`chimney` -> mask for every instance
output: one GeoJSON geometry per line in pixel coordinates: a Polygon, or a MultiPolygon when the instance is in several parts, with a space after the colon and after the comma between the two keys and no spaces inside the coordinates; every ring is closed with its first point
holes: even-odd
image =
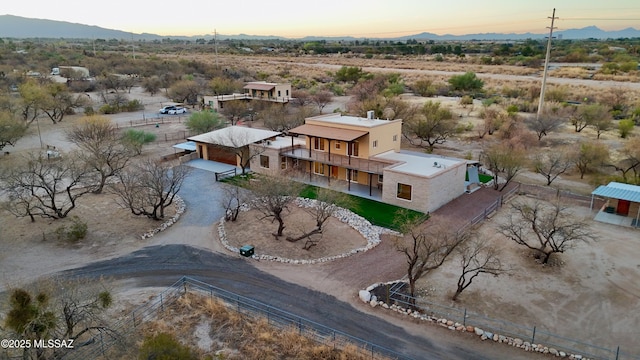
{"type": "Polygon", "coordinates": [[[374,112],[373,110],[369,110],[368,112],[367,110],[367,119],[369,120],[373,120],[374,118],[374,112]]]}

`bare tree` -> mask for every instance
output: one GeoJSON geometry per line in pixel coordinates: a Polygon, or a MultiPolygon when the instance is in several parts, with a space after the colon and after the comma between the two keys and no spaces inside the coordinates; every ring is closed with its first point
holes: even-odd
{"type": "Polygon", "coordinates": [[[281,132],[285,132],[304,123],[305,118],[313,116],[315,111],[311,106],[301,106],[293,108],[284,106],[277,104],[275,104],[260,112],[259,118],[263,120],[265,127],[271,130],[281,132]]]}
{"type": "Polygon", "coordinates": [[[597,134],[597,139],[599,139],[602,133],[609,130],[613,128],[614,124],[610,114],[606,113],[604,116],[593,119],[593,120],[590,125],[596,132],[597,134]]]}
{"type": "Polygon", "coordinates": [[[236,221],[243,205],[248,202],[249,198],[246,192],[246,190],[238,186],[230,185],[223,185],[222,189],[223,193],[221,201],[222,206],[225,210],[225,221],[236,221]]]}
{"type": "Polygon", "coordinates": [[[587,222],[575,218],[568,209],[556,202],[550,205],[546,205],[537,200],[531,204],[524,202],[513,203],[506,221],[498,225],[498,231],[506,237],[520,245],[524,246],[535,251],[543,264],[547,264],[554,253],[562,253],[575,246],[577,242],[591,240],[592,236],[587,222]]]}
{"type": "Polygon", "coordinates": [[[248,132],[244,131],[242,127],[235,126],[233,127],[226,128],[226,132],[213,135],[211,143],[219,145],[216,146],[224,148],[224,150],[233,152],[237,158],[243,174],[245,174],[247,169],[250,165],[251,160],[257,157],[265,151],[265,147],[261,144],[252,144],[252,140],[248,132]]]}
{"type": "Polygon", "coordinates": [[[535,172],[545,177],[547,181],[547,187],[559,176],[569,170],[569,169],[573,164],[570,153],[567,149],[557,148],[544,152],[536,153],[533,157],[533,165],[535,172]]]}
{"type": "Polygon", "coordinates": [[[101,193],[108,179],[115,176],[125,168],[129,161],[131,153],[121,142],[121,138],[115,126],[111,123],[109,119],[103,117],[94,116],[87,117],[67,131],[67,139],[78,146],[83,150],[82,155],[89,167],[96,171],[91,174],[97,177],[94,193],[101,193]]]}
{"type": "Polygon", "coordinates": [[[119,205],[130,210],[133,215],[143,215],[154,220],[160,220],[164,218],[165,214],[165,209],[172,204],[175,197],[180,190],[189,171],[185,165],[179,165],[172,168],[168,165],[148,159],[143,161],[139,164],[120,173],[118,176],[120,183],[112,186],[113,191],[118,195],[119,201],[119,205]]]}
{"type": "Polygon", "coordinates": [[[500,128],[505,121],[508,116],[507,112],[503,110],[496,107],[487,107],[481,112],[480,116],[483,121],[481,127],[478,128],[478,136],[482,139],[486,135],[493,135],[494,132],[500,128]]]}
{"type": "Polygon", "coordinates": [[[564,122],[564,118],[556,113],[544,113],[539,116],[532,116],[528,118],[526,122],[529,129],[535,132],[537,136],[539,142],[545,136],[561,127],[564,122]]]}
{"type": "Polygon", "coordinates": [[[406,221],[403,230],[405,235],[396,239],[396,249],[405,255],[407,264],[407,276],[409,283],[410,295],[415,298],[417,280],[443,265],[456,248],[469,239],[469,233],[465,231],[458,232],[452,231],[455,227],[449,226],[452,224],[440,224],[432,225],[428,223],[422,225],[414,221],[406,221]]]}
{"type": "Polygon", "coordinates": [[[494,189],[502,191],[519,172],[524,167],[526,160],[526,154],[524,150],[518,147],[513,147],[506,143],[496,143],[485,148],[481,154],[481,158],[485,166],[492,172],[494,179],[494,189]],[[505,179],[501,186],[500,179],[505,179]]]}
{"type": "Polygon", "coordinates": [[[54,219],[65,218],[74,209],[79,198],[92,190],[88,181],[88,168],[84,162],[80,161],[78,156],[73,154],[66,154],[59,158],[50,159],[41,155],[31,154],[21,166],[8,170],[5,175],[6,187],[9,198],[9,210],[15,215],[19,217],[29,216],[33,222],[36,216],[54,219]]]}
{"type": "Polygon", "coordinates": [[[251,183],[249,187],[255,197],[251,202],[252,206],[263,214],[263,219],[271,219],[279,224],[277,230],[273,235],[276,239],[282,236],[285,228],[284,219],[284,212],[298,195],[303,185],[288,177],[282,176],[261,176],[251,183]]]}
{"type": "Polygon", "coordinates": [[[321,90],[316,92],[311,95],[312,102],[318,106],[318,109],[321,114],[324,107],[332,100],[333,95],[330,91],[322,90],[321,90]]]}
{"type": "Polygon", "coordinates": [[[452,301],[456,301],[459,295],[472,284],[473,280],[481,274],[488,274],[498,276],[506,271],[499,258],[500,253],[499,249],[488,243],[485,239],[481,239],[475,236],[470,239],[459,246],[457,251],[459,255],[459,259],[461,267],[461,272],[457,282],[457,287],[456,291],[452,297],[452,301]]]}
{"type": "Polygon", "coordinates": [[[79,95],[75,95],[70,92],[65,84],[56,83],[52,83],[45,86],[46,90],[47,96],[41,107],[42,111],[51,119],[54,124],[62,121],[65,115],[72,113],[74,108],[83,106],[88,103],[88,98],[83,94],[79,95]]]}
{"type": "Polygon", "coordinates": [[[403,133],[406,139],[413,145],[425,147],[430,154],[432,152],[436,144],[443,144],[446,140],[457,132],[457,128],[458,122],[449,109],[441,107],[439,102],[428,101],[412,118],[406,119],[403,125],[403,133]]]}
{"type": "Polygon", "coordinates": [[[311,94],[308,91],[295,89],[296,90],[292,90],[292,101],[295,105],[303,107],[311,103],[312,102],[311,98],[311,94]]]}
{"type": "Polygon", "coordinates": [[[616,162],[609,164],[612,167],[617,171],[621,173],[623,180],[630,183],[640,184],[640,137],[635,137],[630,139],[629,139],[620,152],[621,158],[616,162]],[[629,176],[631,172],[632,177],[629,176]]]}
{"type": "Polygon", "coordinates": [[[335,189],[323,188],[317,188],[315,202],[312,206],[304,209],[315,218],[315,228],[309,231],[305,231],[302,235],[295,237],[287,237],[287,240],[291,242],[295,242],[305,238],[308,239],[304,248],[307,250],[316,245],[317,241],[312,239],[311,236],[317,234],[322,234],[324,225],[329,218],[332,217],[339,208],[344,207],[348,208],[351,203],[349,195],[335,189]]]}

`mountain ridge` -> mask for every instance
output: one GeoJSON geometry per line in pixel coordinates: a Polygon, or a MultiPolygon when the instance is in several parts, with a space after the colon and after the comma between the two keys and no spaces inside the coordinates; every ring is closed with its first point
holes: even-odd
{"type": "MultiPolygon", "coordinates": [[[[29,18],[12,15],[0,15],[0,38],[57,38],[80,39],[103,38],[109,39],[144,40],[179,39],[192,40],[200,38],[213,39],[213,34],[188,36],[175,35],[171,36],[165,36],[148,33],[135,33],[112,29],[103,28],[98,26],[54,20],[29,18]]],[[[375,40],[384,40],[405,41],[410,39],[421,40],[459,41],[472,40],[514,40],[537,39],[545,38],[548,33],[482,33],[459,35],[446,34],[442,35],[426,32],[416,34],[391,38],[340,36],[308,36],[301,38],[290,38],[274,35],[250,35],[246,34],[230,35],[217,34],[218,39],[271,40],[286,40],[309,41],[332,40],[336,41],[375,40]]],[[[640,37],[640,30],[631,27],[620,30],[606,31],[594,26],[588,26],[580,29],[570,29],[553,32],[557,38],[568,39],[602,39],[635,38],[640,37]]]]}

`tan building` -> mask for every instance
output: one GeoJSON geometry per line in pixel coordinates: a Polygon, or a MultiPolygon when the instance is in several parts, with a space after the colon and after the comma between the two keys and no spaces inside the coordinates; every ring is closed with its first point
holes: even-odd
{"type": "Polygon", "coordinates": [[[294,137],[278,137],[263,146],[261,155],[253,159],[251,165],[252,171],[271,174],[286,170],[295,170],[303,174],[310,183],[329,184],[333,181],[345,184],[348,191],[365,189],[369,196],[383,202],[423,212],[433,211],[464,193],[467,162],[463,160],[401,150],[402,121],[373,119],[372,111],[367,118],[331,114],[307,118],[304,124],[289,131],[294,137]]]}
{"type": "Polygon", "coordinates": [[[255,100],[282,103],[287,103],[292,99],[291,96],[292,89],[290,83],[270,83],[262,81],[256,82],[249,82],[243,87],[244,93],[240,94],[239,93],[220,95],[206,95],[202,97],[202,106],[217,110],[224,108],[224,103],[230,101],[246,101],[255,100]]]}

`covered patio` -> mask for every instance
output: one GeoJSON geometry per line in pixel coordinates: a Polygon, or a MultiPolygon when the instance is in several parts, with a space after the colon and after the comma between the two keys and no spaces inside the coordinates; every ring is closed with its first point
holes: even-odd
{"type": "Polygon", "coordinates": [[[593,201],[595,196],[603,197],[607,199],[604,205],[596,215],[594,220],[607,223],[638,228],[640,228],[640,186],[625,184],[616,182],[612,182],[605,186],[600,186],[591,193],[592,197],[592,204],[591,208],[593,208],[593,201]]]}

